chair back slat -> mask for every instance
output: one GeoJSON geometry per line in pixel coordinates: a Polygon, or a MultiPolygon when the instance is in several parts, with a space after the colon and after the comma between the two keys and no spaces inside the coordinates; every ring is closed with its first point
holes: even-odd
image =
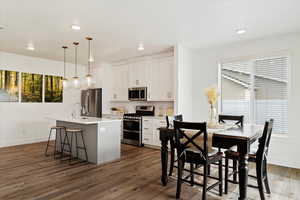
{"type": "Polygon", "coordinates": [[[170,128],[170,121],[176,120],[177,121],[183,121],[183,117],[180,113],[180,115],[176,115],[172,117],[168,116],[166,116],[167,129],[168,128],[170,128]]]}
{"type": "Polygon", "coordinates": [[[242,128],[243,128],[244,122],[244,116],[242,115],[219,115],[219,123],[224,123],[225,125],[226,121],[234,121],[235,123],[235,125],[237,125],[241,127],[242,128]]]}
{"type": "Polygon", "coordinates": [[[208,155],[207,140],[207,132],[206,123],[183,122],[174,120],[175,140],[177,151],[177,156],[182,156],[185,152],[186,154],[186,150],[191,148],[191,146],[195,148],[200,155],[202,159],[207,160],[208,155]],[[198,138],[199,137],[203,137],[203,147],[202,147],[195,142],[196,138],[198,138]],[[194,135],[192,136],[189,135],[184,132],[191,130],[196,131],[194,135]],[[186,141],[181,140],[185,137],[186,141]]]}
{"type": "Polygon", "coordinates": [[[266,121],[265,124],[262,137],[259,139],[259,143],[257,152],[256,153],[257,159],[262,159],[266,158],[266,157],[268,153],[272,132],[274,120],[272,118],[270,121],[266,121]]]}

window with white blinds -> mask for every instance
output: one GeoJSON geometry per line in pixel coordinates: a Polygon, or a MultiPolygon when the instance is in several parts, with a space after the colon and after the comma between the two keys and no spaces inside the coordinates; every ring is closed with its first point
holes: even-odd
{"type": "Polygon", "coordinates": [[[253,60],[234,62],[222,63],[221,66],[221,113],[233,115],[245,115],[245,123],[254,123],[263,125],[266,120],[273,118],[274,120],[274,126],[273,131],[274,133],[285,134],[288,132],[288,68],[289,58],[286,56],[281,56],[277,57],[267,58],[253,60]]]}

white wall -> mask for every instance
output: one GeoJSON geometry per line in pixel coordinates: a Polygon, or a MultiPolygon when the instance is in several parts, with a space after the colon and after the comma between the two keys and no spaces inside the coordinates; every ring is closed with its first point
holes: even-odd
{"type": "Polygon", "coordinates": [[[265,38],[244,42],[242,42],[204,49],[185,50],[182,54],[187,54],[190,58],[189,62],[178,65],[179,77],[184,76],[179,79],[178,87],[179,93],[179,99],[189,98],[191,99],[178,105],[178,110],[183,113],[190,112],[192,106],[192,121],[207,120],[208,106],[206,98],[204,94],[204,89],[213,84],[217,84],[218,78],[218,63],[223,60],[246,57],[267,56],[275,54],[280,54],[280,52],[289,52],[291,58],[290,81],[289,116],[289,126],[288,124],[289,132],[287,136],[273,136],[271,143],[270,160],[271,163],[291,167],[300,168],[299,146],[300,146],[299,120],[300,106],[300,89],[299,91],[300,80],[298,77],[300,73],[300,34],[290,34],[280,36],[265,38]],[[179,90],[187,90],[192,88],[192,92],[186,95],[179,90]]]}
{"type": "MultiPolygon", "coordinates": [[[[45,118],[48,116],[70,116],[75,104],[76,103],[80,102],[80,92],[77,90],[70,90],[64,90],[63,103],[27,103],[5,102],[0,102],[0,147],[42,141],[47,140],[50,126],[55,125],[55,121],[45,118]]],[[[6,53],[0,51],[0,69],[24,72],[36,73],[48,75],[63,75],[63,63],[55,61],[6,53]]],[[[70,64],[67,64],[67,77],[73,77],[74,66],[70,64]]],[[[79,75],[82,75],[85,70],[82,66],[79,66],[79,75]]]]}

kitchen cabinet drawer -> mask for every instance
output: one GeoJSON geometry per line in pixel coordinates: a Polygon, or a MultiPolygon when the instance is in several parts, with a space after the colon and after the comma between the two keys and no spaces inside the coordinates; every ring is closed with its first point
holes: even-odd
{"type": "Polygon", "coordinates": [[[147,119],[143,119],[143,127],[148,127],[149,128],[153,126],[153,119],[145,118],[147,119]]]}
{"type": "Polygon", "coordinates": [[[153,135],[151,134],[143,134],[142,139],[143,144],[145,144],[152,145],[153,141],[153,135]]]}
{"type": "Polygon", "coordinates": [[[143,117],[143,123],[153,123],[153,119],[149,117],[143,117]]]}
{"type": "Polygon", "coordinates": [[[143,127],[143,134],[152,134],[153,132],[152,126],[151,128],[145,127],[143,127]]]}

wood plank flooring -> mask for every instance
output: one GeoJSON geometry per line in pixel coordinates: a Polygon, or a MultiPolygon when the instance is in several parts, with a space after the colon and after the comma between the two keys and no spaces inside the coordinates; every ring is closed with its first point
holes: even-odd
{"type": "MultiPolygon", "coordinates": [[[[97,200],[101,199],[106,200],[118,199],[139,200],[160,200],[175,199],[176,183],[176,179],[172,178],[167,186],[163,187],[160,182],[160,151],[146,148],[142,148],[126,145],[122,145],[122,160],[100,166],[82,163],[71,166],[66,162],[55,160],[51,157],[45,157],[44,154],[45,143],[35,143],[37,144],[23,145],[5,148],[0,148],[0,199],[5,200],[97,200]]],[[[279,200],[300,200],[300,170],[286,168],[274,166],[269,166],[269,172],[272,195],[266,199],[279,200]]],[[[194,187],[184,184],[182,190],[182,199],[187,199],[192,200],[201,199],[201,193],[202,189],[198,187],[194,187]]],[[[208,192],[208,199],[214,200],[223,199],[237,199],[238,193],[238,189],[237,185],[229,184],[230,193],[221,197],[217,196],[217,191],[208,192]]],[[[259,192],[255,189],[249,187],[248,192],[249,199],[259,199],[259,192]]]]}

